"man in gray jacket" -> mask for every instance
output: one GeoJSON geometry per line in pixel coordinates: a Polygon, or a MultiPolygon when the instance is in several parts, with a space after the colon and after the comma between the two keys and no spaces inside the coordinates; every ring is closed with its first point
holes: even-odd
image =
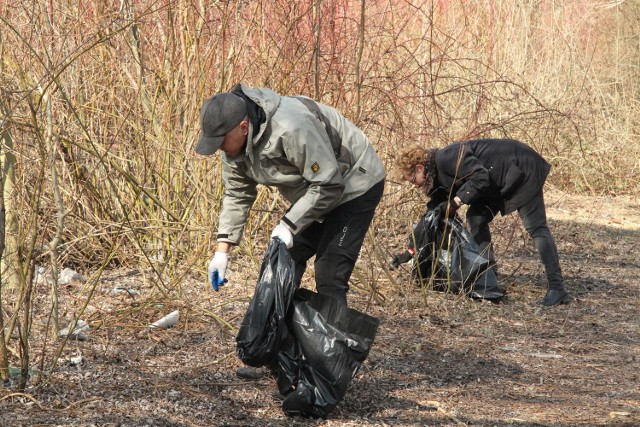
{"type": "Polygon", "coordinates": [[[299,285],[308,260],[315,255],[316,292],[328,295],[345,304],[349,280],[364,239],[384,190],[385,170],[373,147],[364,133],[335,109],[301,96],[281,96],[269,89],[238,84],[229,92],[216,95],[204,102],[201,111],[201,137],[196,147],[196,154],[212,155],[219,149],[222,153],[224,191],[217,235],[217,249],[208,269],[209,282],[216,271],[220,283],[224,280],[231,248],[240,242],[250,209],[256,198],[258,184],[276,187],[291,205],[271,234],[286,244],[295,262],[296,281],[299,285]]]}

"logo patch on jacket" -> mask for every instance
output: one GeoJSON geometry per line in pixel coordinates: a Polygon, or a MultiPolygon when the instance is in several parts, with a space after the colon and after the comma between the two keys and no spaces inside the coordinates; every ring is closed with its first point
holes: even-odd
{"type": "Polygon", "coordinates": [[[319,163],[315,162],[311,165],[311,170],[315,173],[317,173],[320,169],[319,163]]]}

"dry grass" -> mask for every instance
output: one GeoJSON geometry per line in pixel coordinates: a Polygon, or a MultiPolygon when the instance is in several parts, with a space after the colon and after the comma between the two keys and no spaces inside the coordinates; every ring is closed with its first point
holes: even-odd
{"type": "MultiPolygon", "coordinates": [[[[234,372],[240,362],[234,357],[235,332],[215,320],[221,317],[237,328],[255,284],[255,266],[245,259],[238,260],[231,282],[219,293],[212,293],[198,276],[185,277],[185,293],[168,304],[153,300],[153,287],[142,272],[108,272],[99,283],[95,302],[84,315],[92,326],[87,342],[68,342],[48,383],[19,395],[9,388],[0,391],[0,424],[10,426],[58,425],[63,426],[115,425],[194,426],[270,426],[301,425],[346,426],[568,426],[631,426],[640,423],[640,396],[637,385],[640,370],[637,271],[639,230],[617,223],[640,225],[638,200],[616,199],[608,201],[550,193],[550,217],[559,245],[567,286],[575,300],[568,306],[542,310],[535,302],[544,294],[542,272],[536,254],[528,252],[525,245],[500,256],[501,270],[507,272],[508,299],[504,304],[478,303],[456,295],[424,294],[400,275],[401,285],[391,285],[380,279],[380,292],[387,298],[385,304],[371,303],[367,292],[355,288],[350,304],[381,319],[381,327],[373,350],[342,402],[326,421],[285,418],[280,408],[282,401],[271,378],[252,383],[236,379],[234,372]],[[145,326],[175,308],[182,313],[177,328],[149,333],[145,326]],[[570,208],[585,218],[584,222],[565,221],[562,216],[570,208]],[[117,286],[140,291],[136,296],[111,292],[117,286]],[[85,361],[74,367],[70,361],[81,355],[85,361]],[[601,244],[595,247],[585,243],[585,236],[601,244]]],[[[70,307],[83,298],[80,286],[62,290],[63,305],[70,307]]],[[[44,333],[42,325],[34,325],[33,340],[39,341],[44,333]]],[[[44,295],[36,304],[36,312],[48,309],[44,295]]]]}

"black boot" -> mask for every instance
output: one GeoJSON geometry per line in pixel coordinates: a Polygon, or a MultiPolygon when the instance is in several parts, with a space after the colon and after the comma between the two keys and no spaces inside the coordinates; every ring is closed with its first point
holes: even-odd
{"type": "Polygon", "coordinates": [[[550,289],[548,290],[544,299],[539,301],[538,303],[544,306],[554,306],[560,304],[568,304],[570,301],[570,297],[568,293],[563,287],[559,289],[550,289]]]}
{"type": "Polygon", "coordinates": [[[236,372],[236,376],[242,379],[253,380],[257,380],[268,377],[273,378],[277,378],[277,368],[271,366],[265,367],[253,367],[245,366],[237,368],[236,372]]]}
{"type": "Polygon", "coordinates": [[[270,373],[266,367],[246,367],[241,367],[237,368],[236,373],[237,377],[242,379],[253,380],[258,380],[265,377],[270,373]]]}

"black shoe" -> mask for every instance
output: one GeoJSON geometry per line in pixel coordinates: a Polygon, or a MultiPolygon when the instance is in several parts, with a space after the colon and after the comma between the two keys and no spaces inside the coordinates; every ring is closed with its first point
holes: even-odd
{"type": "Polygon", "coordinates": [[[252,380],[258,380],[263,378],[269,375],[270,371],[265,367],[239,367],[236,371],[236,376],[243,379],[252,380]]]}
{"type": "Polygon", "coordinates": [[[538,303],[544,306],[554,306],[560,304],[569,304],[570,300],[570,296],[564,288],[559,289],[550,289],[548,290],[544,299],[539,301],[538,303]]]}

